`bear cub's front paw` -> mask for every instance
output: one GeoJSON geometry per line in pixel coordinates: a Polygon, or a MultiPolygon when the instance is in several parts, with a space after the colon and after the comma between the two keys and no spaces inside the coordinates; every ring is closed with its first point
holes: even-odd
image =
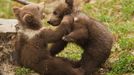
{"type": "Polygon", "coordinates": [[[72,37],[68,36],[64,36],[63,35],[62,40],[69,42],[74,42],[74,39],[72,37]]]}

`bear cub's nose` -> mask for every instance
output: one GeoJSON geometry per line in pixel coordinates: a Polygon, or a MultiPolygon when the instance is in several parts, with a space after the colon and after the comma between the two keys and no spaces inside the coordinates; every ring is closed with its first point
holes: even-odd
{"type": "Polygon", "coordinates": [[[46,22],[50,24],[52,22],[48,21],[46,22]]]}

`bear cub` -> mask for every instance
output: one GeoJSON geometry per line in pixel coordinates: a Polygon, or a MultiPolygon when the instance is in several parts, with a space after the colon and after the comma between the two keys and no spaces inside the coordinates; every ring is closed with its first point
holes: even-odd
{"type": "MultiPolygon", "coordinates": [[[[84,51],[82,55],[82,57],[79,62],[78,62],[74,64],[76,66],[73,66],[77,68],[79,67],[85,70],[85,75],[91,75],[95,73],[101,66],[101,65],[105,63],[105,62],[108,58],[111,52],[112,45],[113,41],[111,33],[107,30],[107,29],[101,22],[97,21],[96,20],[89,17],[80,11],[78,11],[75,9],[74,8],[74,1],[72,0],[65,0],[65,3],[62,3],[57,6],[54,10],[52,14],[53,14],[48,22],[50,24],[54,26],[56,26],[60,27],[63,19],[66,15],[72,16],[74,20],[73,24],[70,25],[70,30],[67,35],[63,36],[63,40],[57,41],[59,42],[54,43],[50,49],[51,55],[55,56],[58,53],[63,50],[65,46],[66,46],[68,42],[73,42],[77,44],[81,47],[82,47],[84,51]]],[[[66,28],[64,27],[63,27],[64,29],[66,28]]],[[[67,20],[69,20],[68,18],[67,20]]]]}

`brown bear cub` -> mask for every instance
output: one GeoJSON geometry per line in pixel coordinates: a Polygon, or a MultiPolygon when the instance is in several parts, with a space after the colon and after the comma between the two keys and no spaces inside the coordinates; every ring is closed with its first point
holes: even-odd
{"type": "Polygon", "coordinates": [[[71,21],[73,24],[73,19],[70,17],[66,16],[65,19],[69,19],[71,20],[67,21],[63,19],[64,22],[62,23],[65,23],[65,26],[61,27],[61,29],[58,29],[54,31],[52,30],[43,28],[41,23],[42,15],[42,8],[37,4],[30,4],[21,8],[15,7],[17,8],[13,8],[14,13],[17,18],[19,22],[20,28],[17,34],[17,38],[16,45],[15,55],[13,55],[17,58],[13,59],[17,61],[19,65],[32,69],[36,72],[40,73],[42,75],[83,75],[82,72],[81,73],[79,69],[74,69],[69,62],[65,62],[65,61],[59,58],[53,57],[52,57],[47,49],[47,43],[51,42],[56,41],[62,38],[62,37],[66,32],[63,31],[67,29],[63,29],[63,27],[71,25],[71,21]]]}
{"type": "MultiPolygon", "coordinates": [[[[112,46],[113,41],[111,33],[105,27],[102,23],[93,19],[89,17],[83,13],[74,9],[73,4],[73,0],[65,0],[65,3],[62,3],[57,6],[53,12],[53,14],[48,22],[50,24],[54,26],[56,26],[60,27],[62,22],[61,22],[64,17],[64,16],[68,15],[73,16],[74,22],[70,28],[71,32],[67,32],[70,34],[64,36],[61,41],[59,41],[53,45],[52,46],[50,50],[51,54],[54,56],[62,50],[66,46],[67,42],[74,42],[80,46],[84,49],[81,60],[76,64],[77,63],[73,64],[77,66],[74,67],[80,67],[85,70],[85,75],[91,75],[95,73],[101,66],[101,65],[105,63],[105,62],[108,58],[110,54],[112,46]]],[[[64,26],[63,28],[65,28],[64,26]]]]}

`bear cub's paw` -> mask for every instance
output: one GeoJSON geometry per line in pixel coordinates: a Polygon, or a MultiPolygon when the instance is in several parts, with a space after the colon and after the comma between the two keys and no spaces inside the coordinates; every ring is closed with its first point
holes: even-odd
{"type": "Polygon", "coordinates": [[[63,35],[62,40],[69,42],[74,42],[75,41],[72,37],[68,36],[64,36],[63,35]]]}

